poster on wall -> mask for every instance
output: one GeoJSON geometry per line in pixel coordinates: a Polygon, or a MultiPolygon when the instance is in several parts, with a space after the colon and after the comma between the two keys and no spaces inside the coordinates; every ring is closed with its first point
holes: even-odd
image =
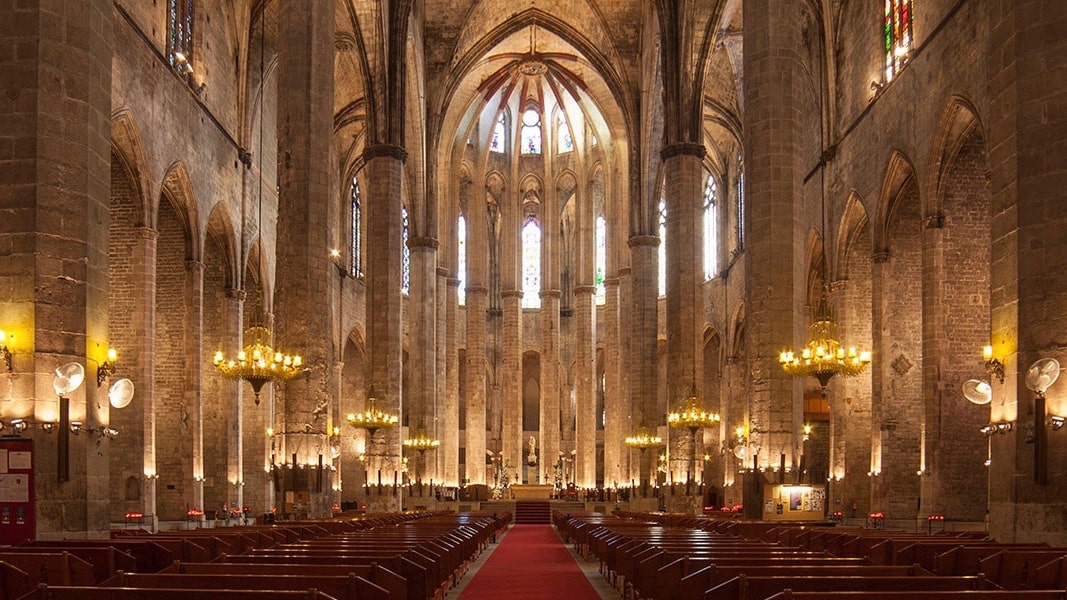
{"type": "Polygon", "coordinates": [[[33,464],[34,457],[32,440],[19,439],[0,439],[0,545],[17,544],[29,539],[35,539],[36,533],[33,464]]]}

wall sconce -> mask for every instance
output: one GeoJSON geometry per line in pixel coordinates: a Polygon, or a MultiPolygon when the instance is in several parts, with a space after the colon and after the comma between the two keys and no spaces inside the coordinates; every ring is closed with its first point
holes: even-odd
{"type": "Polygon", "coordinates": [[[812,426],[809,424],[805,424],[803,427],[803,436],[802,441],[809,441],[810,435],[812,431],[812,426]]]}
{"type": "Polygon", "coordinates": [[[101,387],[104,380],[108,377],[113,374],[116,361],[117,363],[117,351],[110,346],[107,351],[107,359],[97,368],[97,383],[98,387],[101,387]]]}
{"type": "Polygon", "coordinates": [[[54,431],[56,423],[50,422],[45,422],[41,424],[42,429],[45,433],[50,434],[54,431]]]}
{"type": "Polygon", "coordinates": [[[79,435],[82,429],[83,425],[82,421],[71,421],[69,427],[70,432],[74,435],[79,435]]]}
{"type": "Polygon", "coordinates": [[[180,75],[190,74],[194,71],[192,67],[184,53],[179,51],[174,53],[175,68],[176,68],[180,75]]]}
{"type": "Polygon", "coordinates": [[[8,334],[4,331],[0,329],[0,352],[6,365],[8,373],[13,371],[13,357],[8,345],[9,341],[13,344],[15,337],[13,334],[8,334]]]}
{"type": "Polygon", "coordinates": [[[341,279],[346,279],[350,274],[347,268],[342,264],[340,251],[335,248],[330,250],[330,257],[341,279]]]}
{"type": "Polygon", "coordinates": [[[11,422],[11,426],[16,434],[20,434],[24,432],[28,427],[28,423],[23,419],[16,419],[11,422]]]}
{"type": "Polygon", "coordinates": [[[985,366],[991,378],[995,378],[1002,384],[1004,383],[1005,375],[1004,364],[993,356],[993,348],[991,345],[983,346],[983,359],[986,361],[985,366]]]}
{"type": "Polygon", "coordinates": [[[1058,430],[1062,428],[1067,420],[1064,416],[1054,415],[1049,419],[1048,426],[1053,430],[1058,430]]]}

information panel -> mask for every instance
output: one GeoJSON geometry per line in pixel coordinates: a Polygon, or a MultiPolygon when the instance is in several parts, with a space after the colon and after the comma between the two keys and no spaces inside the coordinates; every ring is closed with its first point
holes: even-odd
{"type": "Polygon", "coordinates": [[[0,439],[0,544],[6,545],[20,543],[28,539],[35,539],[36,531],[33,470],[33,444],[31,440],[13,439],[0,439]]]}

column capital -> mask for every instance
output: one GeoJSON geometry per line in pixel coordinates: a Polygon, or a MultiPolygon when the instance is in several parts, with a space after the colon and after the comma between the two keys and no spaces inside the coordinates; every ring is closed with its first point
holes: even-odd
{"type": "Polygon", "coordinates": [[[573,291],[575,295],[582,294],[594,294],[596,291],[596,285],[580,285],[574,287],[573,291]]]}
{"type": "Polygon", "coordinates": [[[604,279],[604,284],[606,287],[615,286],[619,285],[620,281],[618,276],[614,277],[609,277],[604,279]]]}
{"type": "Polygon", "coordinates": [[[203,271],[204,265],[203,261],[193,260],[185,260],[185,267],[188,272],[192,272],[203,271]]]}
{"type": "Polygon", "coordinates": [[[451,277],[447,277],[446,285],[450,287],[458,288],[460,281],[458,278],[451,277]]]}
{"type": "Polygon", "coordinates": [[[639,235],[637,236],[633,236],[628,239],[628,246],[631,248],[642,246],[658,247],[660,244],[660,239],[658,236],[648,235],[639,235]]]}
{"type": "Polygon", "coordinates": [[[436,238],[424,237],[417,237],[413,236],[408,238],[407,245],[408,249],[423,248],[427,248],[435,250],[438,249],[439,243],[436,238]]]}
{"type": "Polygon", "coordinates": [[[245,290],[233,287],[225,287],[225,294],[227,298],[234,299],[240,302],[244,301],[246,297],[246,292],[245,290]]]}
{"type": "Polygon", "coordinates": [[[522,298],[524,293],[520,290],[505,290],[501,292],[502,298],[522,298]]]}
{"type": "Polygon", "coordinates": [[[561,290],[557,289],[544,289],[540,291],[540,298],[561,298],[562,294],[561,290]]]}
{"type": "Polygon", "coordinates": [[[694,142],[677,142],[666,145],[661,151],[661,157],[663,161],[679,156],[692,156],[701,160],[706,156],[706,151],[703,144],[694,142]]]}
{"type": "Polygon", "coordinates": [[[368,162],[376,158],[383,157],[393,158],[401,162],[405,162],[407,157],[407,153],[405,148],[401,146],[388,144],[378,144],[365,147],[363,154],[364,161],[368,162]]]}
{"type": "Polygon", "coordinates": [[[888,262],[890,253],[887,249],[883,251],[879,251],[872,254],[872,262],[876,264],[882,264],[888,262]]]}
{"type": "Polygon", "coordinates": [[[489,290],[487,286],[468,285],[466,288],[466,292],[468,295],[477,294],[488,294],[489,290]]]}
{"type": "Polygon", "coordinates": [[[628,267],[622,267],[617,270],[617,274],[618,280],[625,277],[629,277],[631,274],[631,267],[627,266],[628,267]]]}
{"type": "MultiPolygon", "coordinates": [[[[436,270],[437,277],[441,277],[448,278],[451,272],[448,268],[442,266],[438,266],[436,270]]],[[[458,284],[458,279],[457,282],[458,284]]]]}
{"type": "Polygon", "coordinates": [[[136,231],[139,238],[145,240],[150,240],[154,241],[158,239],[159,235],[158,231],[149,227],[137,227],[136,231]]]}

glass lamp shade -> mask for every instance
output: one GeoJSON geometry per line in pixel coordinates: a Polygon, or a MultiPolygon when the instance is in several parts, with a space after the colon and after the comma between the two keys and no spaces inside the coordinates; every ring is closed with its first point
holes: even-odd
{"type": "Polygon", "coordinates": [[[108,394],[110,404],[113,408],[120,409],[129,405],[134,397],[135,390],[133,382],[127,378],[123,378],[116,381],[110,386],[108,394]]]}
{"type": "Polygon", "coordinates": [[[1029,389],[1039,394],[1044,394],[1051,385],[1057,380],[1060,373],[1060,366],[1057,360],[1052,358],[1043,358],[1033,363],[1027,372],[1025,379],[1026,384],[1029,389]]]}
{"type": "Polygon", "coordinates": [[[992,389],[989,383],[979,380],[972,379],[965,382],[962,386],[963,393],[966,399],[972,403],[978,405],[982,405],[989,404],[992,398],[992,389]]]}
{"type": "Polygon", "coordinates": [[[53,388],[57,395],[62,397],[78,389],[83,383],[85,374],[84,368],[80,363],[74,362],[70,362],[60,366],[55,369],[55,375],[53,379],[53,388]]]}

